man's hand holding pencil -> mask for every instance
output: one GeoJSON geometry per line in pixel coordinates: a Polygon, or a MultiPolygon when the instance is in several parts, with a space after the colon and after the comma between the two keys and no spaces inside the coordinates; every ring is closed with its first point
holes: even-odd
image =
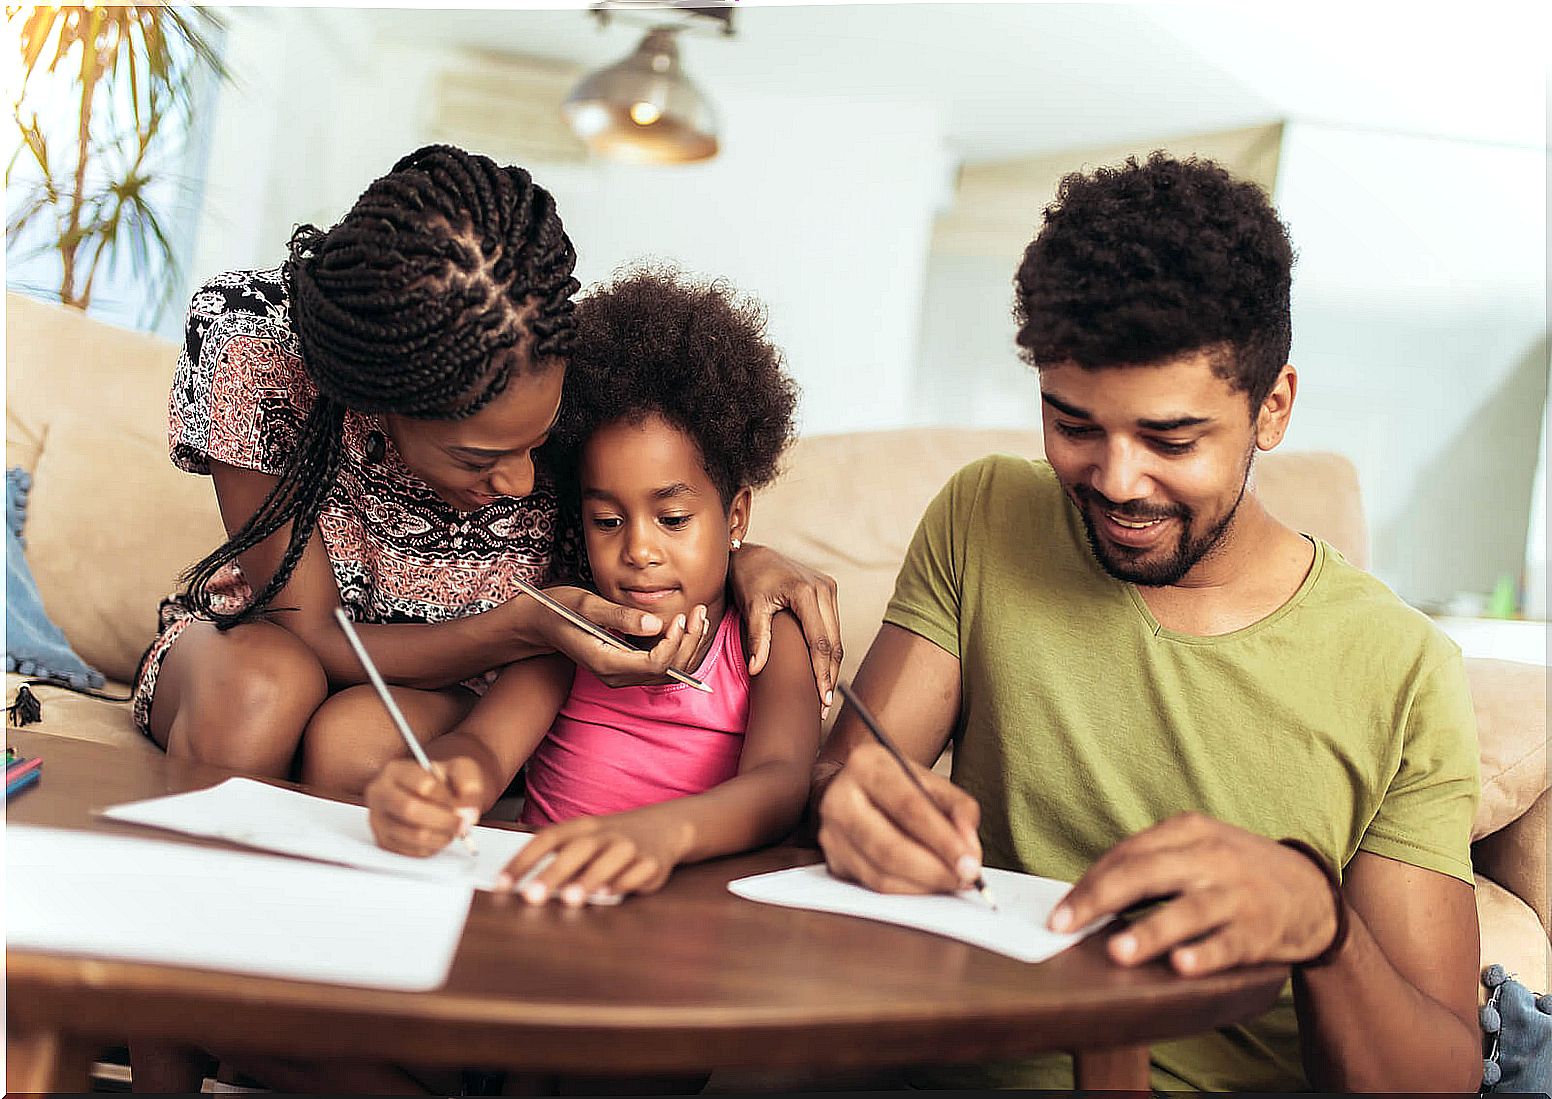
{"type": "Polygon", "coordinates": [[[971,796],[928,768],[912,763],[922,788],[912,782],[885,748],[871,744],[857,748],[826,790],[819,806],[819,839],[831,873],[884,893],[923,893],[954,892],[970,889],[981,873],[981,849],[976,835],[980,808],[971,796]]]}
{"type": "Polygon", "coordinates": [[[981,850],[978,837],[979,805],[971,795],[923,765],[902,759],[879,742],[858,746],[829,783],[819,803],[819,840],[832,875],[887,893],[957,892],[973,888],[981,877],[981,850]]]}

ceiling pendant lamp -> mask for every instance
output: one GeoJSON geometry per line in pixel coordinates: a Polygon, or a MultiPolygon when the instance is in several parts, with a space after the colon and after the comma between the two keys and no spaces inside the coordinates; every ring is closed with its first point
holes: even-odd
{"type": "Polygon", "coordinates": [[[595,152],[614,159],[646,164],[685,163],[708,159],[718,152],[717,121],[710,102],[682,71],[676,38],[680,26],[656,26],[649,30],[634,52],[623,60],[585,76],[569,94],[562,107],[573,130],[595,152]]]}

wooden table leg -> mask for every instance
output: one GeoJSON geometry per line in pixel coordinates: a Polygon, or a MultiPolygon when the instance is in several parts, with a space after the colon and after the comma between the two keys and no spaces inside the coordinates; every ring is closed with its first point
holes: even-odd
{"type": "Polygon", "coordinates": [[[16,1032],[8,1029],[6,1045],[6,1089],[8,1093],[83,1093],[89,1090],[90,1070],[93,1059],[100,1050],[101,1045],[57,1032],[16,1032]]]}
{"type": "Polygon", "coordinates": [[[1114,1091],[1149,1092],[1149,1051],[1146,1045],[1097,1049],[1089,1048],[1074,1051],[1075,1083],[1079,1091],[1114,1091]]]}

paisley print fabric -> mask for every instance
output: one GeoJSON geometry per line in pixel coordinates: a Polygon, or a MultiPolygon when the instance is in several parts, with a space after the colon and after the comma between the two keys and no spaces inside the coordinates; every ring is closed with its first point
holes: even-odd
{"type": "MultiPolygon", "coordinates": [[[[543,472],[535,491],[527,497],[500,499],[467,514],[444,502],[401,462],[391,440],[379,431],[375,417],[349,411],[343,425],[345,453],[340,475],[317,524],[345,607],[357,623],[440,622],[491,609],[518,594],[513,578],[536,584],[550,583],[557,532],[557,501],[543,472]],[[369,449],[368,440],[375,432],[381,438],[369,449]]],[[[169,400],[169,445],[173,464],[188,472],[209,475],[211,460],[278,476],[318,393],[303,366],[300,344],[290,325],[285,286],[277,269],[226,273],[208,280],[193,297],[169,400]]],[[[161,632],[142,661],[135,692],[135,719],[145,730],[160,663],[193,614],[174,597],[162,604],[161,632]]],[[[217,609],[227,612],[246,606],[254,592],[234,562],[208,585],[217,609]]],[[[486,676],[467,684],[480,690],[486,676]]],[[[563,559],[576,560],[575,546],[563,559]]]]}

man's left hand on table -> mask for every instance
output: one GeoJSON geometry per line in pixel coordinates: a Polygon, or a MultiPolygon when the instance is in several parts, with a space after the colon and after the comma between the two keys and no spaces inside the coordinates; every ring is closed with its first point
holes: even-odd
{"type": "Polygon", "coordinates": [[[1309,857],[1290,847],[1198,813],[1180,813],[1122,841],[1095,862],[1053,912],[1049,926],[1058,931],[1081,927],[1153,898],[1168,898],[1108,941],[1108,953],[1119,965],[1137,965],[1165,955],[1181,974],[1202,975],[1249,963],[1300,963],[1320,955],[1334,940],[1338,924],[1335,896],[1323,872],[1309,857]]]}

